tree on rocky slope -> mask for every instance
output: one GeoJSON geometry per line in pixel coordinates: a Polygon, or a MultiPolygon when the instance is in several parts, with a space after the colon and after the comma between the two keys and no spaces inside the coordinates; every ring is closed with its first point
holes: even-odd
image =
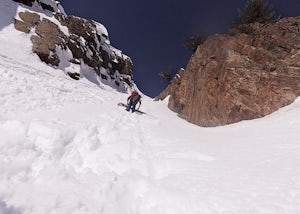
{"type": "Polygon", "coordinates": [[[275,11],[274,10],[268,1],[269,0],[248,0],[244,9],[242,10],[238,10],[239,12],[239,17],[242,23],[243,24],[247,24],[257,22],[261,23],[265,23],[274,21],[279,17],[275,15],[275,11]]]}
{"type": "Polygon", "coordinates": [[[167,82],[170,82],[172,80],[173,76],[171,72],[171,68],[170,65],[167,69],[160,73],[159,74],[160,77],[167,82]]]}
{"type": "Polygon", "coordinates": [[[194,35],[187,38],[185,41],[184,45],[186,48],[194,53],[197,49],[198,46],[200,45],[207,39],[206,36],[205,36],[198,34],[199,35],[194,35]]]}

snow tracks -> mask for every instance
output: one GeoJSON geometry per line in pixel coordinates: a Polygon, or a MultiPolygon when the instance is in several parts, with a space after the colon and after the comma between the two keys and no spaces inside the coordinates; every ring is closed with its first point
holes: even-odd
{"type": "Polygon", "coordinates": [[[120,213],[126,210],[138,213],[136,206],[137,198],[141,197],[144,188],[148,188],[146,178],[150,174],[151,164],[147,159],[147,149],[143,137],[143,133],[139,124],[139,115],[129,113],[119,108],[111,97],[116,96],[124,100],[124,96],[112,90],[105,91],[96,86],[84,81],[76,82],[53,69],[42,71],[1,56],[0,76],[1,80],[0,101],[1,106],[0,113],[0,172],[0,211],[7,213],[103,213],[111,214],[120,213]]]}
{"type": "Polygon", "coordinates": [[[71,213],[108,214],[240,214],[300,214],[300,184],[299,107],[299,100],[291,106],[269,117],[253,121],[247,121],[229,126],[210,129],[199,128],[177,118],[176,114],[169,111],[164,103],[154,103],[148,98],[143,99],[142,109],[148,113],[143,115],[132,114],[119,107],[117,103],[126,100],[127,96],[103,85],[99,87],[83,79],[76,81],[70,79],[59,70],[50,69],[41,64],[31,67],[0,55],[0,176],[0,213],[21,214],[67,214],[71,213]]]}

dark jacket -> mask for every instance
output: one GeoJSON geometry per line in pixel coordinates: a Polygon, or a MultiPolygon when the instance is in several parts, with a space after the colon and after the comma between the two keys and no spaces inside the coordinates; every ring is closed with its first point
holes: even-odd
{"type": "Polygon", "coordinates": [[[128,105],[127,110],[129,111],[131,108],[133,112],[134,111],[135,111],[136,104],[139,103],[139,105],[138,110],[141,104],[141,96],[135,91],[133,91],[131,95],[127,98],[127,103],[128,105]]]}

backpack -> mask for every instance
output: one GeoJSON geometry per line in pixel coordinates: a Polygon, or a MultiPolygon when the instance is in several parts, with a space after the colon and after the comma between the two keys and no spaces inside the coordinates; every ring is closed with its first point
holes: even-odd
{"type": "Polygon", "coordinates": [[[130,96],[130,100],[132,100],[133,101],[138,94],[135,90],[133,93],[132,91],[132,94],[130,96]]]}

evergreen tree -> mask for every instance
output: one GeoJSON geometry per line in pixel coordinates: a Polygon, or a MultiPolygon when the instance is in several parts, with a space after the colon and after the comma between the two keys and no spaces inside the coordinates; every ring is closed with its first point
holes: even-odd
{"type": "Polygon", "coordinates": [[[239,10],[239,17],[243,25],[244,24],[252,23],[256,22],[263,23],[271,22],[276,20],[275,12],[268,1],[269,0],[248,0],[244,9],[243,10],[239,10]]]}
{"type": "Polygon", "coordinates": [[[164,80],[168,82],[170,82],[172,80],[173,76],[171,73],[171,69],[169,66],[166,70],[160,73],[159,74],[160,77],[164,80]]]}
{"type": "Polygon", "coordinates": [[[187,49],[192,51],[194,53],[197,49],[197,47],[203,43],[206,39],[206,37],[202,35],[193,35],[195,36],[188,37],[185,42],[184,44],[187,49]]]}

